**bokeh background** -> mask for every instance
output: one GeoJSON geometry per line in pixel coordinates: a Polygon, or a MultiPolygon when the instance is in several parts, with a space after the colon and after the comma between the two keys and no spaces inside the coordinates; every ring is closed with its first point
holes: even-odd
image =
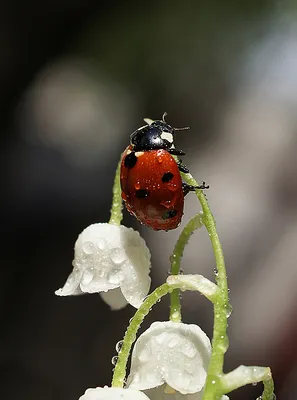
{"type": "MultiPolygon", "coordinates": [[[[63,285],[72,268],[73,246],[78,234],[91,223],[108,220],[113,176],[120,154],[128,143],[130,133],[143,124],[142,117],[160,118],[164,111],[168,112],[167,121],[174,126],[190,126],[192,130],[179,133],[175,142],[188,153],[184,160],[198,180],[205,180],[212,186],[207,195],[216,219],[226,258],[233,310],[229,323],[230,347],[226,356],[226,372],[242,364],[272,366],[279,400],[297,399],[296,245],[297,241],[297,161],[297,10],[295,1],[233,0],[190,1],[162,0],[146,2],[125,1],[101,2],[93,0],[26,1],[11,0],[1,3],[1,63],[0,67],[1,107],[0,169],[3,174],[1,196],[2,207],[1,296],[1,394],[4,398],[29,400],[76,400],[87,388],[110,383],[115,345],[122,337],[134,310],[130,306],[119,312],[111,312],[98,295],[58,298],[53,292],[63,285]]],[[[166,280],[171,250],[184,223],[200,209],[195,196],[188,194],[182,227],[170,233],[153,232],[125,214],[125,224],[141,230],[152,252],[152,289],[166,280]]],[[[202,228],[192,237],[183,261],[183,271],[198,272],[212,277],[214,260],[206,233],[202,228]]],[[[212,307],[201,295],[183,294],[183,320],[189,323],[199,323],[210,336],[212,331],[212,307]]],[[[168,300],[157,305],[143,325],[144,330],[153,320],[168,319],[168,300]]],[[[259,384],[230,394],[232,400],[255,399],[262,392],[259,384]]]]}

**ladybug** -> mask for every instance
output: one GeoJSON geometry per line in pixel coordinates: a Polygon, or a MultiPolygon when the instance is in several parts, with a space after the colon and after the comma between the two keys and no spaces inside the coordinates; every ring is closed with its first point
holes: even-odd
{"type": "Polygon", "coordinates": [[[183,151],[176,149],[174,145],[174,133],[178,130],[189,129],[187,128],[174,128],[165,122],[166,112],[160,120],[153,121],[149,119],[145,119],[146,125],[133,132],[130,137],[130,145],[127,147],[122,155],[121,164],[120,179],[122,192],[122,197],[129,213],[135,216],[142,224],[146,225],[155,230],[164,230],[166,231],[177,228],[180,223],[183,214],[184,204],[184,198],[186,194],[197,189],[205,189],[209,187],[204,184],[200,186],[192,186],[182,182],[180,171],[186,173],[190,172],[183,164],[179,158],[177,162],[172,156],[182,156],[186,154],[183,151]]]}

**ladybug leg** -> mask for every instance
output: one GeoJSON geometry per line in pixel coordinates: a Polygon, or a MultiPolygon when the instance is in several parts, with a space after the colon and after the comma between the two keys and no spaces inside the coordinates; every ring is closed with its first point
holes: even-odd
{"type": "Polygon", "coordinates": [[[181,156],[186,155],[184,154],[186,153],[181,150],[179,150],[173,147],[173,148],[168,149],[167,151],[172,155],[181,156]]]}
{"type": "Polygon", "coordinates": [[[200,190],[209,189],[209,185],[205,185],[207,184],[204,182],[202,182],[202,185],[196,186],[190,185],[186,183],[183,182],[182,185],[183,193],[185,197],[189,192],[194,191],[197,189],[202,189],[200,190]]]}
{"type": "Polygon", "coordinates": [[[177,163],[179,171],[183,172],[184,173],[189,173],[189,169],[184,165],[180,159],[178,159],[177,163]]]}

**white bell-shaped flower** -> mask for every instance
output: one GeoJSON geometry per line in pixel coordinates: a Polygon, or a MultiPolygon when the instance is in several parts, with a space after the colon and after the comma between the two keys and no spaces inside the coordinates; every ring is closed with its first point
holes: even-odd
{"type": "Polygon", "coordinates": [[[84,395],[79,398],[79,400],[150,400],[146,395],[141,392],[131,389],[114,388],[106,387],[102,388],[98,387],[93,389],[87,389],[84,395]]]}
{"type": "Polygon", "coordinates": [[[149,276],[150,266],[150,253],[144,241],[136,230],[121,225],[119,226],[106,223],[98,223],[89,226],[80,234],[75,244],[75,256],[73,262],[73,271],[69,276],[63,288],[59,289],[55,293],[60,296],[64,296],[85,293],[100,293],[105,301],[114,309],[119,309],[123,307],[128,303],[137,308],[139,307],[149,291],[151,280],[149,276]]]}
{"type": "Polygon", "coordinates": [[[197,325],[191,325],[169,321],[167,322],[156,322],[138,338],[135,344],[132,355],[131,371],[127,382],[127,386],[134,389],[143,390],[152,389],[146,392],[151,399],[164,399],[168,396],[178,396],[167,398],[173,400],[181,398],[198,399],[201,397],[187,397],[184,395],[197,394],[202,391],[207,375],[207,368],[209,363],[211,352],[211,346],[209,338],[206,335],[197,325]],[[154,389],[165,384],[165,386],[158,389],[154,389]],[[165,397],[158,397],[163,393],[165,397]],[[172,394],[167,395],[170,391],[172,394]]]}

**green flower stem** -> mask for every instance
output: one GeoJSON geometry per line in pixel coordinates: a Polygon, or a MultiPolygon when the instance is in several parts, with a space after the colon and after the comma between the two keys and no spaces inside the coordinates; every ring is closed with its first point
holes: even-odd
{"type": "Polygon", "coordinates": [[[265,380],[263,380],[264,388],[261,398],[263,399],[261,400],[275,400],[276,398],[275,394],[274,393],[274,383],[271,372],[270,368],[267,369],[269,369],[269,373],[267,373],[267,376],[265,380]]]}
{"type": "Polygon", "coordinates": [[[120,225],[123,217],[122,210],[122,204],[121,191],[120,178],[121,158],[120,160],[117,167],[117,168],[114,180],[113,191],[113,197],[111,210],[111,214],[110,218],[109,223],[115,225],[120,225]]]}
{"type": "MultiPolygon", "coordinates": [[[[171,264],[171,275],[178,275],[180,272],[180,267],[181,259],[183,255],[184,249],[189,240],[191,235],[196,229],[202,226],[202,217],[201,212],[194,217],[190,220],[181,233],[175,246],[173,253],[170,258],[171,264]]],[[[181,307],[180,302],[179,289],[175,289],[170,295],[170,320],[174,322],[181,322],[181,307]]]]}
{"type": "MultiPolygon", "coordinates": [[[[216,224],[203,191],[197,188],[196,194],[202,208],[203,214],[202,220],[206,228],[212,244],[217,268],[216,281],[219,289],[219,293],[214,304],[214,321],[212,345],[212,354],[208,370],[208,374],[204,391],[203,400],[215,400],[217,391],[218,391],[219,379],[223,372],[224,355],[228,348],[227,327],[227,319],[230,313],[230,309],[228,297],[228,289],[226,272],[224,258],[222,249],[216,229],[216,224]]],[[[198,186],[196,180],[189,174],[182,174],[185,182],[194,186],[198,186]]]]}
{"type": "Polygon", "coordinates": [[[137,310],[128,327],[124,337],[122,347],[119,353],[118,359],[115,367],[112,382],[112,387],[123,387],[125,380],[127,363],[132,345],[136,339],[136,335],[139,328],[145,317],[150,311],[153,305],[155,305],[163,296],[167,294],[172,290],[169,285],[165,283],[153,291],[145,300],[138,310],[137,310]]]}
{"type": "MultiPolygon", "coordinates": [[[[202,220],[206,228],[213,247],[217,271],[216,276],[216,280],[218,288],[218,292],[213,299],[214,305],[214,321],[212,345],[212,353],[202,400],[214,400],[226,392],[223,388],[223,383],[226,376],[223,374],[224,356],[228,348],[227,325],[227,320],[230,314],[231,310],[228,297],[228,288],[224,257],[220,241],[216,229],[216,224],[203,191],[197,188],[196,194],[202,208],[203,214],[202,220]]],[[[257,367],[250,367],[251,369],[245,371],[253,371],[255,374],[255,368],[257,368],[260,373],[264,371],[264,375],[258,379],[263,380],[264,388],[262,400],[273,400],[274,396],[273,392],[274,386],[270,368],[257,367]]],[[[185,182],[194,186],[198,185],[195,179],[189,174],[182,174],[185,182]]],[[[240,386],[250,382],[243,383],[243,380],[240,386]]],[[[252,381],[257,382],[258,380],[252,381]]]]}
{"type": "Polygon", "coordinates": [[[250,384],[257,383],[263,381],[264,386],[264,390],[261,399],[264,400],[274,400],[274,386],[271,374],[271,370],[267,367],[242,366],[237,368],[231,372],[222,376],[220,379],[220,383],[223,393],[228,393],[245,385],[250,384]]]}
{"type": "Polygon", "coordinates": [[[125,380],[127,364],[132,345],[136,339],[136,335],[139,328],[145,317],[149,313],[151,309],[162,297],[176,289],[195,291],[198,291],[212,301],[216,294],[218,289],[216,285],[212,282],[200,275],[178,276],[172,275],[168,277],[167,282],[157,288],[148,296],[132,318],[125,334],[122,345],[114,371],[112,382],[112,387],[123,387],[125,380]]]}

